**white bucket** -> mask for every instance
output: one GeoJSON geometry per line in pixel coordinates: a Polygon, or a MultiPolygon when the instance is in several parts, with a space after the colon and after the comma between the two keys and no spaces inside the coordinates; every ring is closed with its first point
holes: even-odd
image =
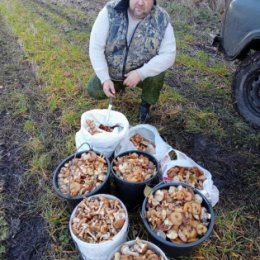
{"type": "MultiPolygon", "coordinates": [[[[148,244],[148,248],[152,250],[159,255],[163,257],[163,260],[168,260],[168,259],[165,254],[159,247],[152,243],[148,241],[143,240],[139,240],[142,242],[148,244]]],[[[136,242],[136,240],[132,240],[125,243],[122,243],[121,245],[114,249],[112,253],[110,254],[109,254],[108,258],[105,259],[107,260],[113,260],[113,257],[115,253],[120,251],[120,246],[121,248],[122,244],[126,244],[130,246],[134,245],[136,242]]]]}
{"type": "Polygon", "coordinates": [[[73,219],[76,213],[78,206],[74,209],[71,215],[69,225],[70,233],[72,237],[72,238],[81,254],[84,260],[106,260],[108,255],[117,247],[121,244],[125,242],[127,238],[128,228],[128,223],[129,223],[127,210],[124,204],[116,197],[111,195],[105,194],[99,194],[91,196],[88,198],[93,198],[103,196],[109,199],[115,200],[119,200],[126,213],[126,217],[125,222],[122,228],[111,240],[96,244],[92,243],[88,243],[80,239],[73,233],[71,225],[73,219]]]}

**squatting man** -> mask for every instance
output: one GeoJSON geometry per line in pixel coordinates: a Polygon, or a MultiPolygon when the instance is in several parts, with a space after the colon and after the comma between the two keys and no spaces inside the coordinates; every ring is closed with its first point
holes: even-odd
{"type": "Polygon", "coordinates": [[[126,88],[133,88],[138,87],[142,89],[138,118],[141,123],[146,123],[150,117],[149,112],[150,106],[157,102],[162,88],[166,70],[174,64],[176,53],[176,45],[173,28],[170,22],[170,18],[166,11],[156,4],[156,0],[116,0],[108,2],[98,15],[91,31],[89,51],[91,63],[95,73],[90,79],[88,83],[87,89],[90,96],[96,99],[103,99],[109,97],[115,97],[117,93],[126,88]]]}

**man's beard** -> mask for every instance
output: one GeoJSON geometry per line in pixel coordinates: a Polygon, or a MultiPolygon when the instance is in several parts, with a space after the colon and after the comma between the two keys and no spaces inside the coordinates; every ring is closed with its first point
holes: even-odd
{"type": "Polygon", "coordinates": [[[148,15],[148,13],[142,12],[136,12],[135,9],[133,9],[129,7],[129,12],[133,18],[139,19],[143,19],[144,18],[148,15]]]}

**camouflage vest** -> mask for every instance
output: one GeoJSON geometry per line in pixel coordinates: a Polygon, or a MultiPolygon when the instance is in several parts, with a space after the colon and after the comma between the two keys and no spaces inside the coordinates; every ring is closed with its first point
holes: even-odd
{"type": "Polygon", "coordinates": [[[106,43],[105,52],[106,59],[108,63],[110,77],[114,80],[123,80],[125,74],[132,70],[139,68],[153,57],[157,55],[169,21],[169,16],[163,9],[157,6],[153,6],[151,13],[147,16],[137,25],[128,47],[127,44],[127,39],[128,19],[127,10],[119,11],[114,8],[117,1],[109,3],[107,6],[109,19],[109,31],[108,38],[106,43]]]}

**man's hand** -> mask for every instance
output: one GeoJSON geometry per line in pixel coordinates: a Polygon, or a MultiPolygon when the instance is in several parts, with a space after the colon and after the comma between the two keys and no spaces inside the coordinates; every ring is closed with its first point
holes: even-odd
{"type": "Polygon", "coordinates": [[[141,79],[137,71],[136,70],[132,70],[134,71],[131,71],[125,75],[126,78],[123,83],[125,85],[128,87],[132,88],[136,87],[136,86],[141,80],[141,79]]]}
{"type": "Polygon", "coordinates": [[[103,90],[106,96],[109,97],[115,97],[115,95],[116,91],[115,93],[114,83],[110,80],[106,80],[103,84],[103,90]]]}

